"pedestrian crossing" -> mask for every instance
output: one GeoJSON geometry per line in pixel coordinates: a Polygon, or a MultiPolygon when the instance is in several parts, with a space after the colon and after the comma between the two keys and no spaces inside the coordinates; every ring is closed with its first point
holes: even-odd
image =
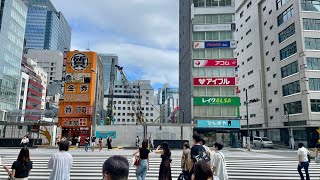
{"type": "MultiPolygon", "coordinates": [[[[291,158],[276,157],[270,158],[260,153],[260,157],[253,157],[249,155],[245,156],[229,156],[226,152],[226,158],[227,168],[230,180],[276,180],[291,180],[300,179],[297,170],[297,162],[296,158],[290,157],[291,158]]],[[[104,162],[110,155],[95,153],[85,153],[73,154],[73,166],[71,170],[71,179],[76,180],[96,180],[102,178],[102,165],[104,162]]],[[[44,180],[49,178],[50,171],[47,167],[47,163],[51,155],[43,153],[41,154],[32,154],[31,159],[33,162],[33,168],[29,177],[30,180],[44,180]]],[[[161,160],[158,155],[152,154],[150,161],[150,168],[148,171],[146,179],[149,180],[154,180],[158,179],[159,168],[161,160]]],[[[177,179],[177,178],[181,171],[180,164],[181,159],[177,154],[171,159],[173,160],[171,166],[173,179],[177,179]]],[[[313,162],[310,163],[309,171],[312,179],[320,180],[320,164],[318,165],[313,162]]],[[[3,163],[10,166],[16,159],[18,155],[10,154],[6,154],[2,159],[3,163]]],[[[129,180],[135,180],[135,167],[130,167],[129,180]]],[[[2,169],[0,171],[0,179],[6,179],[8,174],[2,169]]],[[[126,155],[129,161],[132,156],[126,155]]]]}

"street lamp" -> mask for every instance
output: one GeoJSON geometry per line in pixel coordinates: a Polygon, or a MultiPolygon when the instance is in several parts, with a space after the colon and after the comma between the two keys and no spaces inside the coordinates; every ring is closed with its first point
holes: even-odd
{"type": "Polygon", "coordinates": [[[290,149],[292,149],[293,151],[294,147],[294,143],[295,145],[294,141],[293,132],[291,128],[289,116],[289,113],[290,109],[286,103],[284,107],[285,108],[285,112],[288,120],[288,124],[289,138],[289,145],[290,149]]]}

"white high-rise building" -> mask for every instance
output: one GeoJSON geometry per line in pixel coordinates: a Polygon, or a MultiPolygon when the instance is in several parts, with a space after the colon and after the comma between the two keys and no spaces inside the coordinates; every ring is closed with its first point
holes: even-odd
{"type": "MultiPolygon", "coordinates": [[[[241,105],[241,114],[243,119],[246,119],[245,95],[245,91],[248,91],[249,126],[251,136],[267,136],[277,143],[288,144],[289,140],[289,125],[293,131],[293,136],[297,141],[306,143],[310,147],[314,146],[318,139],[318,134],[316,130],[320,125],[320,47],[320,20],[319,16],[320,8],[320,0],[243,0],[241,1],[236,1],[236,33],[237,47],[236,51],[239,67],[241,105]]],[[[241,121],[241,127],[246,128],[246,121],[241,121]]]]}

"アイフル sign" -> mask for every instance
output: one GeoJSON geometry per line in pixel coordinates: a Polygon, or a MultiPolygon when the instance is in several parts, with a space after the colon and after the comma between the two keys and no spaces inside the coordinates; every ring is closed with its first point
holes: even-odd
{"type": "Polygon", "coordinates": [[[215,60],[194,60],[194,67],[222,67],[220,66],[229,67],[236,67],[237,65],[237,59],[217,59],[215,60]]]}
{"type": "Polygon", "coordinates": [[[194,97],[193,100],[194,105],[197,106],[240,106],[240,97],[194,97]]]}
{"type": "Polygon", "coordinates": [[[240,120],[234,119],[230,120],[197,120],[197,127],[200,128],[230,128],[235,129],[240,128],[240,120]]]}
{"type": "Polygon", "coordinates": [[[194,78],[194,86],[233,86],[237,85],[239,80],[238,77],[226,77],[212,78],[200,77],[198,78],[194,78]]]}

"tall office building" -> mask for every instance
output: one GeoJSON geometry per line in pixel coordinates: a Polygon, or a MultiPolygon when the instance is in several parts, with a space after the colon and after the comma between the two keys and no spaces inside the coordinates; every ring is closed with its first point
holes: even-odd
{"type": "Polygon", "coordinates": [[[117,69],[114,65],[118,65],[118,56],[114,54],[99,53],[100,58],[103,66],[104,87],[104,95],[106,95],[110,94],[109,89],[111,84],[112,86],[114,82],[117,78],[117,69]]]}
{"type": "Polygon", "coordinates": [[[0,109],[5,109],[12,110],[18,108],[20,91],[21,67],[22,56],[23,50],[25,29],[27,12],[27,8],[24,3],[20,0],[7,0],[3,1],[0,1],[0,65],[0,109]]]}
{"type": "MultiPolygon", "coordinates": [[[[288,144],[289,140],[289,134],[293,134],[294,139],[298,140],[306,144],[310,147],[314,146],[318,139],[318,134],[316,130],[320,125],[320,72],[320,50],[320,20],[319,16],[320,0],[245,0],[241,1],[236,1],[236,9],[237,35],[238,46],[236,51],[239,64],[239,76],[241,77],[240,92],[242,102],[246,100],[244,91],[247,89],[249,98],[249,115],[250,136],[267,136],[276,142],[288,144]],[[289,125],[293,129],[293,133],[289,133],[289,125]]],[[[242,118],[246,114],[244,104],[242,103],[241,110],[242,118]]],[[[243,123],[241,127],[247,127],[243,123]]]]}
{"type": "Polygon", "coordinates": [[[28,7],[27,21],[26,28],[26,48],[35,49],[60,50],[59,51],[63,52],[70,49],[71,41],[71,29],[68,23],[62,13],[57,11],[54,6],[50,0],[23,0],[28,7]]]}
{"type": "Polygon", "coordinates": [[[209,142],[215,142],[218,138],[217,132],[231,132],[233,128],[239,130],[240,126],[239,117],[239,110],[240,100],[238,96],[238,80],[236,68],[238,62],[234,57],[234,51],[236,44],[234,34],[235,27],[234,20],[235,9],[234,0],[222,0],[218,1],[212,0],[180,0],[180,40],[179,63],[179,75],[180,83],[179,87],[180,97],[180,121],[186,123],[194,122],[198,125],[194,130],[200,133],[204,133],[206,137],[210,136],[209,142]]]}

